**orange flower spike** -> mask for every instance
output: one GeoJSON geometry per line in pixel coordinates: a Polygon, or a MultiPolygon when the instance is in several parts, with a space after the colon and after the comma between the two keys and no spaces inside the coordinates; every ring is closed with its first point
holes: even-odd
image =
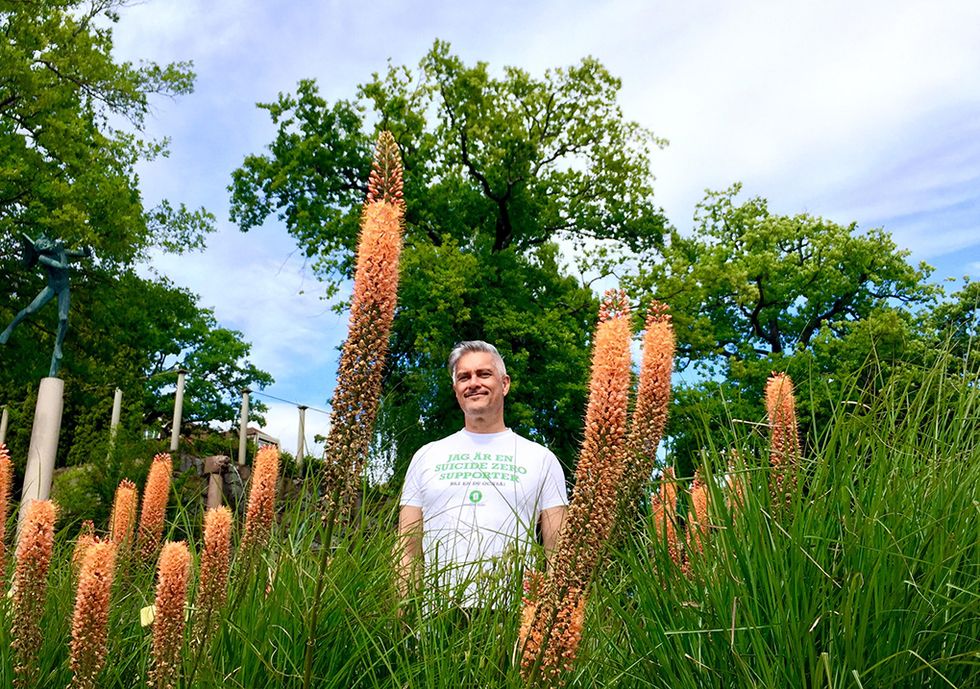
{"type": "Polygon", "coordinates": [[[193,641],[195,646],[204,644],[214,630],[217,614],[225,604],[229,577],[232,513],[226,506],[208,510],[205,516],[204,537],[204,547],[200,561],[199,586],[195,603],[196,613],[193,641]]]}
{"type": "Polygon", "coordinates": [[[795,472],[801,456],[799,436],[795,408],[795,398],[792,381],[785,373],[774,373],[767,382],[765,390],[765,399],[767,414],[770,426],[770,461],[773,471],[773,502],[789,502],[794,490],[795,472]]]}
{"type": "Polygon", "coordinates": [[[275,504],[279,467],[279,450],[274,446],[267,446],[259,449],[254,462],[245,524],[241,547],[243,552],[249,552],[252,548],[266,544],[275,516],[275,504]]]}
{"type": "Polygon", "coordinates": [[[579,642],[581,625],[577,621],[584,615],[585,599],[582,592],[586,590],[612,531],[619,503],[626,450],[626,427],[630,371],[630,332],[628,303],[623,291],[606,292],[600,311],[594,342],[584,439],[576,474],[576,483],[568,513],[561,532],[542,601],[536,606],[534,622],[527,636],[521,663],[526,679],[547,685],[560,684],[562,675],[570,668],[579,642]]]}
{"type": "Polygon", "coordinates": [[[6,541],[6,525],[12,488],[13,466],[7,447],[4,443],[0,443],[0,584],[4,577],[6,557],[5,545],[6,541]]]}
{"type": "Polygon", "coordinates": [[[117,544],[110,542],[94,544],[88,550],[83,562],[78,584],[72,626],[70,664],[73,676],[69,689],[91,689],[97,686],[97,678],[106,658],[110,595],[115,568],[117,544]]]}
{"type": "Polygon", "coordinates": [[[690,495],[690,509],[688,517],[687,540],[690,552],[696,551],[700,553],[703,549],[703,541],[709,530],[708,507],[710,495],[701,475],[699,468],[695,473],[690,495]]]}
{"type": "Polygon", "coordinates": [[[676,565],[680,565],[682,557],[681,549],[677,534],[677,515],[676,511],[677,499],[677,488],[673,468],[669,467],[664,470],[658,492],[652,496],[652,516],[657,534],[660,538],[665,540],[670,558],[676,565]]]}
{"type": "Polygon", "coordinates": [[[15,556],[16,562],[13,585],[12,644],[15,654],[15,687],[36,687],[37,659],[42,640],[40,623],[44,609],[48,572],[52,555],[57,508],[51,500],[34,500],[29,505],[22,525],[15,556]]]}
{"type": "Polygon", "coordinates": [[[94,524],[92,520],[85,520],[82,524],[78,533],[72,557],[72,566],[74,571],[78,572],[83,564],[89,547],[95,544],[98,540],[95,534],[94,524]]]}
{"type": "Polygon", "coordinates": [[[636,403],[631,418],[628,444],[630,452],[623,486],[624,509],[637,502],[642,487],[649,479],[653,471],[658,446],[662,439],[668,417],[671,394],[671,377],[676,347],[675,334],[667,306],[654,300],[650,306],[646,320],[643,341],[643,355],[638,384],[636,403]]]}
{"type": "Polygon", "coordinates": [[[158,578],[155,600],[155,617],[153,625],[152,662],[150,673],[151,686],[161,689],[169,689],[175,686],[180,665],[185,623],[185,609],[191,557],[185,542],[169,542],[164,545],[159,559],[158,578]]]}
{"type": "Polygon", "coordinates": [[[145,562],[151,562],[156,556],[164,530],[166,511],[169,497],[172,468],[172,459],[168,453],[160,453],[153,458],[145,486],[138,530],[138,542],[141,556],[145,562]]]}
{"type": "Polygon", "coordinates": [[[341,518],[345,517],[353,505],[367,457],[380,397],[383,370],[396,303],[405,206],[402,197],[402,167],[400,154],[391,132],[381,132],[376,146],[367,199],[362,214],[350,315],[348,336],[342,351],[332,403],[331,428],[325,452],[326,461],[324,476],[328,496],[337,498],[341,518]]]}
{"type": "Polygon", "coordinates": [[[127,479],[123,479],[116,490],[113,508],[110,520],[110,539],[121,549],[126,549],[132,541],[137,509],[137,489],[135,484],[127,479]]]}

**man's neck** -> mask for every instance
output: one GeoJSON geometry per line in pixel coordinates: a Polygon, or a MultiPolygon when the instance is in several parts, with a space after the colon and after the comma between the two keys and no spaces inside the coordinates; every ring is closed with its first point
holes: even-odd
{"type": "Polygon", "coordinates": [[[499,433],[507,430],[506,426],[502,417],[464,417],[464,429],[470,433],[484,434],[499,433]]]}

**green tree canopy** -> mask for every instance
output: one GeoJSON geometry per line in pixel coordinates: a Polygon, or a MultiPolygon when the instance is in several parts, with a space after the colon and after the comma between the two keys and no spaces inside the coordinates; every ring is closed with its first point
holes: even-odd
{"type": "Polygon", "coordinates": [[[144,122],[152,95],[174,96],[191,92],[193,80],[190,64],[118,63],[112,59],[112,28],[123,0],[59,1],[0,2],[0,30],[5,38],[0,45],[0,248],[7,254],[14,245],[11,240],[20,230],[32,235],[42,232],[65,239],[68,243],[92,246],[102,261],[127,262],[154,246],[176,251],[203,246],[204,235],[213,229],[213,217],[202,209],[195,211],[163,201],[150,210],[144,208],[134,167],[137,163],[166,153],[166,142],[143,139],[144,122]]]}
{"type": "Polygon", "coordinates": [[[371,144],[380,128],[392,131],[403,153],[405,167],[406,243],[389,378],[399,408],[382,410],[382,429],[396,443],[399,469],[420,444],[459,424],[443,362],[453,342],[476,337],[493,340],[505,354],[515,381],[509,424],[550,444],[566,463],[573,457],[581,425],[589,339],[597,306],[590,290],[567,277],[553,243],[560,240],[581,244],[594,239],[616,240],[636,250],[657,248],[666,226],[662,212],[653,204],[650,154],[662,142],[623,115],[617,101],[620,82],[594,59],[546,72],[540,79],[512,66],[495,75],[486,63],[467,66],[438,41],[415,70],[392,66],[358,88],[354,99],[326,103],[312,80],[300,81],[296,94],[281,94],[275,103],[263,104],[277,130],[266,154],[249,155],[231,179],[231,216],[246,231],[273,217],[283,222],[332,290],[349,274],[370,164],[371,144]]]}
{"type": "Polygon", "coordinates": [[[931,305],[939,290],[926,282],[931,269],[926,265],[913,266],[884,229],[861,232],[855,224],[842,225],[807,214],[788,216],[771,213],[764,198],[738,201],[739,184],[721,192],[710,192],[697,209],[692,233],[672,232],[661,261],[648,261],[631,281],[634,292],[651,294],[670,305],[678,335],[679,369],[688,368],[689,383],[677,396],[670,432],[685,463],[704,439],[694,430],[722,422],[727,415],[755,422],[762,419],[762,390],[770,371],[788,371],[797,382],[818,381],[800,392],[801,419],[820,417],[829,410],[830,397],[839,397],[853,384],[875,389],[892,364],[921,351],[921,334],[917,326],[917,309],[931,305]]]}

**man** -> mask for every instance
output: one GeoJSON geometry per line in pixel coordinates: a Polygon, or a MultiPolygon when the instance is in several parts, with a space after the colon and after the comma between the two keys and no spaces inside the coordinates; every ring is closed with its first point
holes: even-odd
{"type": "Polygon", "coordinates": [[[408,470],[400,502],[399,531],[401,542],[400,583],[403,596],[411,580],[417,579],[416,564],[424,558],[427,573],[440,589],[464,607],[493,604],[487,597],[494,577],[484,576],[500,569],[502,560],[512,556],[518,563],[525,558],[539,525],[546,556],[553,551],[566,510],[567,498],[564,475],[556,457],[546,448],[516,434],[504,425],[504,400],[511,386],[502,357],[494,346],[482,341],[467,341],[455,346],[448,360],[456,397],[464,416],[464,429],[425,446],[414,455],[408,470]]]}

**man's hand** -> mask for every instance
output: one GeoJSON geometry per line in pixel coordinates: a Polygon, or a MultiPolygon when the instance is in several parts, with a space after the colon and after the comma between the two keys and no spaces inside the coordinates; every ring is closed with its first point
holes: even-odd
{"type": "Polygon", "coordinates": [[[395,556],[397,580],[396,584],[400,601],[405,600],[411,590],[417,582],[420,574],[418,564],[421,559],[422,551],[423,516],[421,508],[410,506],[401,506],[399,514],[398,535],[395,556]]]}
{"type": "Polygon", "coordinates": [[[558,506],[541,511],[540,520],[543,544],[548,563],[550,568],[553,553],[557,545],[560,532],[566,516],[567,510],[567,506],[558,506]]]}

